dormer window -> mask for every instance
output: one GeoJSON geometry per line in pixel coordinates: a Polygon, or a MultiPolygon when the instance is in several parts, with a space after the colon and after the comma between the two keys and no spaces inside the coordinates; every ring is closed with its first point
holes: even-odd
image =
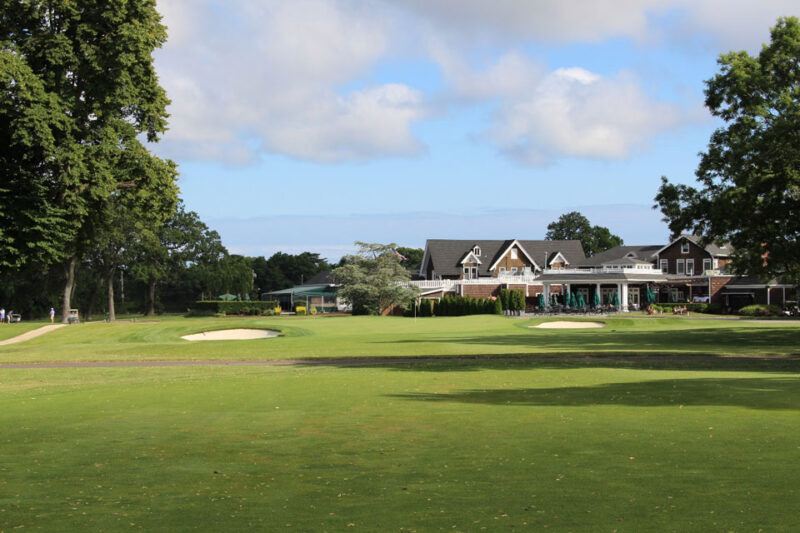
{"type": "Polygon", "coordinates": [[[512,248],[510,252],[510,255],[511,259],[518,259],[518,251],[516,248],[512,248]]]}
{"type": "Polygon", "coordinates": [[[681,244],[681,253],[686,254],[688,254],[690,250],[690,246],[688,241],[684,240],[681,244]]]}
{"type": "Polygon", "coordinates": [[[635,259],[637,257],[635,253],[631,252],[630,252],[625,256],[626,258],[635,259]]]}
{"type": "Polygon", "coordinates": [[[480,257],[481,255],[481,249],[480,247],[476,245],[473,249],[473,253],[476,257],[480,257]]]}

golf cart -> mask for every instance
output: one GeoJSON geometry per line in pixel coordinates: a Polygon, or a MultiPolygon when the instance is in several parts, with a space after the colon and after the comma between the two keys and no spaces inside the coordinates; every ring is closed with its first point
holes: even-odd
{"type": "Polygon", "coordinates": [[[69,312],[67,320],[68,324],[80,323],[79,313],[79,309],[70,309],[69,312]]]}

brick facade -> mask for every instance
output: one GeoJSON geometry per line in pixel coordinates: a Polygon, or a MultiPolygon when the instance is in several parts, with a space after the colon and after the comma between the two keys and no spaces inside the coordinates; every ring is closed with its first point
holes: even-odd
{"type": "Polygon", "coordinates": [[[474,298],[487,298],[493,296],[498,297],[501,286],[499,283],[495,285],[483,284],[464,284],[462,287],[463,295],[474,298]]]}
{"type": "Polygon", "coordinates": [[[735,278],[731,277],[713,277],[709,278],[710,288],[710,302],[721,305],[725,305],[725,299],[721,289],[735,278]]]}

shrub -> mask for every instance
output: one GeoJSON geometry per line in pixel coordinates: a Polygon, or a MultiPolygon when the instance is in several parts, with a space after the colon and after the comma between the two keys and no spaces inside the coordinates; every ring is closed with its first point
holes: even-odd
{"type": "Polygon", "coordinates": [[[314,306],[312,306],[309,311],[311,315],[316,315],[318,312],[317,308],[314,306]]]}
{"type": "Polygon", "coordinates": [[[497,299],[493,302],[495,307],[494,312],[494,313],[498,315],[502,315],[503,313],[502,305],[501,300],[497,299]]]}
{"type": "Polygon", "coordinates": [[[510,291],[507,289],[500,289],[499,294],[499,300],[501,301],[502,309],[506,310],[510,309],[510,291]]]}
{"type": "Polygon", "coordinates": [[[740,308],[738,314],[745,316],[781,316],[781,309],[779,306],[771,305],[754,304],[740,308]]]}
{"type": "Polygon", "coordinates": [[[516,311],[525,311],[525,294],[524,290],[519,289],[510,291],[510,309],[516,311]]]}
{"type": "Polygon", "coordinates": [[[235,314],[254,314],[252,315],[266,314],[279,305],[274,301],[233,301],[211,300],[196,301],[192,307],[192,311],[210,311],[214,313],[235,314]]]}
{"type": "Polygon", "coordinates": [[[295,309],[296,315],[301,316],[307,315],[306,314],[306,308],[305,306],[297,305],[295,309]]]}

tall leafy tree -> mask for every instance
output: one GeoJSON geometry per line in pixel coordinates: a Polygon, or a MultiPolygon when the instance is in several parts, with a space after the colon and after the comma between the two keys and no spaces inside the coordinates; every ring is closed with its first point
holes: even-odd
{"type": "Polygon", "coordinates": [[[0,0],[0,49],[3,59],[2,83],[6,94],[16,95],[3,104],[3,116],[25,126],[22,135],[3,133],[4,148],[29,145],[34,150],[2,164],[22,170],[0,209],[11,222],[0,238],[5,262],[20,264],[36,258],[46,263],[63,262],[65,278],[62,302],[65,318],[69,308],[78,261],[88,253],[96,228],[109,222],[103,218],[109,197],[122,186],[146,187],[146,182],[126,173],[120,162],[131,153],[141,152],[140,135],[154,142],[165,129],[167,98],[154,71],[152,52],[166,40],[166,31],[155,8],[155,0],[101,2],[94,0],[0,0]],[[42,141],[33,140],[29,132],[45,133],[42,141]]]}
{"type": "Polygon", "coordinates": [[[158,284],[174,279],[180,270],[191,267],[196,269],[203,284],[208,285],[216,265],[227,253],[217,232],[209,229],[194,211],[186,211],[184,204],[179,202],[172,215],[164,224],[159,225],[155,231],[140,233],[141,238],[137,241],[130,269],[134,277],[147,285],[146,315],[155,314],[156,291],[158,284]]]}
{"type": "Polygon", "coordinates": [[[332,271],[332,277],[339,286],[338,295],[351,304],[354,314],[380,314],[391,306],[404,304],[413,298],[417,292],[401,283],[409,280],[409,273],[403,266],[395,253],[396,245],[392,243],[387,245],[373,243],[355,242],[359,247],[358,253],[346,256],[341,265],[332,271]]]}
{"type": "Polygon", "coordinates": [[[686,230],[701,236],[707,242],[730,242],[734,247],[733,266],[737,272],[766,278],[784,273],[796,281],[800,280],[800,66],[800,22],[796,17],[781,18],[771,32],[771,42],[763,47],[757,57],[744,51],[725,53],[717,59],[721,72],[706,82],[705,103],[712,114],[725,122],[713,133],[696,172],[699,188],[671,183],[664,177],[655,201],[674,236],[686,230]]]}
{"type": "Polygon", "coordinates": [[[591,256],[609,249],[623,244],[623,240],[619,236],[612,234],[608,228],[600,226],[592,226],[589,220],[579,212],[573,211],[560,216],[558,220],[548,225],[545,240],[580,240],[587,256],[591,256]]]}

